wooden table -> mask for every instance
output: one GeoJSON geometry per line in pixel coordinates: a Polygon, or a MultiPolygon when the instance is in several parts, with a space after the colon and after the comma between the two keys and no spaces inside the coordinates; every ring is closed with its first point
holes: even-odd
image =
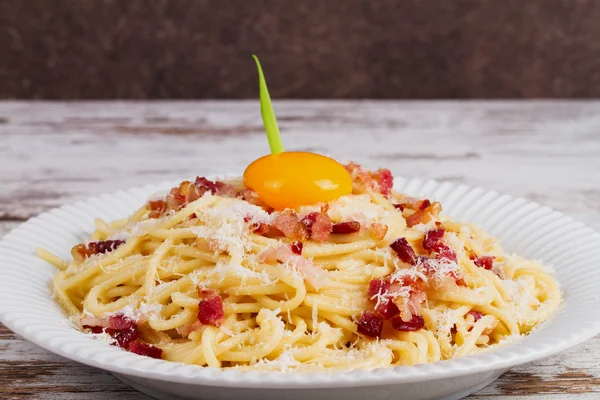
{"type": "MultiPolygon", "coordinates": [[[[538,201],[575,217],[600,230],[600,102],[526,102],[276,101],[276,109],[287,148],[326,153],[343,160],[355,160],[369,167],[387,166],[398,175],[435,179],[480,186],[538,201]]],[[[50,208],[89,196],[141,184],[202,174],[242,171],[249,162],[268,151],[256,101],[205,102],[65,102],[55,103],[21,102],[0,102],[0,236],[26,219],[50,208]]],[[[125,386],[106,372],[71,362],[32,345],[0,325],[0,399],[143,399],[147,397],[125,386]]],[[[516,368],[469,399],[510,399],[555,400],[600,398],[600,341],[598,337],[563,354],[516,368]]]]}

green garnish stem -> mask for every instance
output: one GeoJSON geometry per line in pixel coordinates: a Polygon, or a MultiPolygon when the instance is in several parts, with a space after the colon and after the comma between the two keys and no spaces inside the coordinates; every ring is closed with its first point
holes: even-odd
{"type": "Polygon", "coordinates": [[[270,148],[272,154],[276,154],[284,152],[284,148],[281,139],[277,122],[264,76],[260,63],[256,55],[252,55],[253,59],[255,60],[258,71],[259,81],[259,89],[261,109],[261,113],[270,148]]]}

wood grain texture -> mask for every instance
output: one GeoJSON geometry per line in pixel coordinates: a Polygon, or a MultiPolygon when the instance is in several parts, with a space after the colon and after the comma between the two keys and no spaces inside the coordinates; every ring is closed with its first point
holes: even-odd
{"type": "MultiPolygon", "coordinates": [[[[532,199],[562,211],[600,230],[600,102],[404,102],[368,101],[321,102],[287,101],[275,104],[287,148],[322,152],[347,160],[355,160],[371,167],[388,166],[398,175],[444,180],[478,186],[532,199]]],[[[55,206],[105,192],[162,180],[227,172],[241,172],[247,163],[268,151],[261,124],[257,101],[212,102],[115,102],[65,103],[0,102],[0,236],[25,219],[55,206]]],[[[148,398],[128,388],[105,372],[73,363],[40,349],[0,326],[0,399],[143,399],[148,398]]],[[[600,398],[600,336],[560,355],[514,369],[469,400],[575,400],[600,398]]]]}

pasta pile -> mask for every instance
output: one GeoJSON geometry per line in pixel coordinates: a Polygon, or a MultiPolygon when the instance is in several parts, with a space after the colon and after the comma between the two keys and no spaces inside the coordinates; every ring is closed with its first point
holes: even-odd
{"type": "Polygon", "coordinates": [[[82,330],[135,353],[168,360],[213,367],[256,368],[281,371],[298,370],[368,368],[425,363],[476,353],[526,333],[553,314],[561,300],[558,284],[537,262],[505,253],[497,241],[476,227],[440,216],[441,204],[424,199],[414,199],[377,186],[377,173],[370,173],[371,181],[355,174],[353,194],[326,203],[281,211],[271,210],[239,182],[213,182],[203,178],[183,183],[166,195],[155,197],[127,219],[110,222],[98,221],[90,241],[73,248],[73,260],[65,261],[40,248],[37,253],[60,269],[53,282],[55,297],[82,330]]]}

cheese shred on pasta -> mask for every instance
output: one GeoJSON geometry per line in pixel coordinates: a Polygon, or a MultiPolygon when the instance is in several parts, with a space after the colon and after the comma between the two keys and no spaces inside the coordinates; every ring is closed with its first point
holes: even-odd
{"type": "Polygon", "coordinates": [[[112,222],[98,221],[89,242],[74,247],[73,260],[65,261],[42,249],[37,254],[59,269],[53,283],[55,297],[83,331],[104,338],[133,352],[201,366],[247,368],[288,371],[297,370],[368,368],[425,363],[476,353],[529,332],[555,312],[561,300],[558,284],[537,262],[504,252],[497,240],[473,226],[457,222],[439,215],[441,205],[393,193],[382,194],[370,187],[356,184],[353,194],[323,204],[302,207],[293,211],[274,212],[249,195],[239,182],[229,185],[236,190],[205,189],[190,197],[188,187],[202,185],[197,182],[176,187],[169,195],[156,197],[127,219],[112,222]]]}

